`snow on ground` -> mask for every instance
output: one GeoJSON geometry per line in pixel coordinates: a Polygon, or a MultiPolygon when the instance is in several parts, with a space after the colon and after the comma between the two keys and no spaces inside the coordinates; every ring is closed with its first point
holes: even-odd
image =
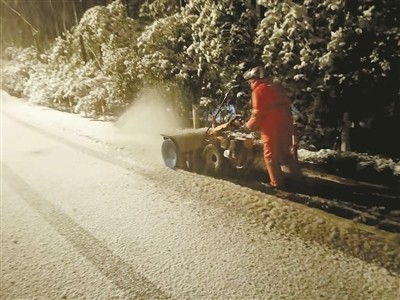
{"type": "MultiPolygon", "coordinates": [[[[1,91],[2,107],[6,106],[14,109],[26,122],[46,124],[49,130],[55,129],[63,133],[70,138],[71,134],[95,141],[99,148],[105,145],[113,149],[112,155],[114,160],[123,159],[128,165],[141,166],[142,172],[157,181],[157,188],[171,190],[182,197],[198,197],[201,205],[206,209],[212,208],[218,211],[241,213],[248,217],[256,228],[267,231],[274,229],[282,232],[286,235],[299,236],[310,243],[317,242],[338,248],[369,261],[376,261],[400,273],[400,235],[381,231],[357,223],[352,221],[334,217],[330,214],[269,195],[243,187],[227,181],[181,171],[175,172],[166,168],[163,164],[160,151],[161,139],[160,132],[180,124],[173,116],[164,113],[161,107],[144,104],[150,99],[145,97],[138,103],[138,108],[133,107],[117,122],[105,122],[101,120],[86,119],[81,116],[57,111],[48,108],[31,105],[23,100],[11,97],[1,91]]],[[[313,153],[321,158],[327,151],[313,153]]],[[[304,159],[306,152],[300,152],[304,159]]],[[[313,157],[311,152],[307,158],[313,157]]]]}
{"type": "Polygon", "coordinates": [[[357,176],[365,177],[369,175],[368,179],[372,181],[377,180],[379,181],[379,176],[392,176],[399,181],[400,177],[400,163],[393,160],[393,159],[377,156],[369,155],[365,153],[345,152],[341,152],[329,149],[322,149],[318,151],[310,151],[303,149],[298,150],[299,159],[303,162],[313,164],[327,169],[327,171],[337,171],[343,175],[349,175],[357,178],[357,176]],[[371,174],[366,174],[368,172],[371,174]]]}

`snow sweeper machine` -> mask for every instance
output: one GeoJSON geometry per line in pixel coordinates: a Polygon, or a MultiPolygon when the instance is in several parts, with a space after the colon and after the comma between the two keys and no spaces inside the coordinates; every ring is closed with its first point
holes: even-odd
{"type": "MultiPolygon", "coordinates": [[[[243,125],[245,122],[242,115],[232,114],[226,123],[225,122],[213,128],[211,124],[207,127],[192,129],[184,129],[168,134],[162,134],[163,140],[161,149],[163,161],[167,167],[174,169],[182,169],[192,172],[215,176],[241,176],[255,171],[260,172],[265,170],[265,165],[263,157],[263,146],[260,136],[257,132],[244,132],[243,125]]],[[[235,86],[229,89],[214,114],[213,119],[219,114],[221,109],[226,102],[228,95],[235,86]]],[[[294,149],[293,155],[297,156],[297,149],[294,149]]]]}

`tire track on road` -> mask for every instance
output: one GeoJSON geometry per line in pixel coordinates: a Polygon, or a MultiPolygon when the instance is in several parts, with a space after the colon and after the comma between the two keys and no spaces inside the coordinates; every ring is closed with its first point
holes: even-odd
{"type": "Polygon", "coordinates": [[[60,234],[65,237],[67,241],[71,243],[77,251],[94,265],[100,272],[120,289],[125,292],[128,299],[171,299],[172,297],[158,287],[148,279],[139,273],[129,264],[116,255],[107,247],[105,243],[96,238],[70,217],[55,206],[32,187],[3,162],[1,162],[2,177],[22,198],[31,208],[37,212],[60,234]]]}

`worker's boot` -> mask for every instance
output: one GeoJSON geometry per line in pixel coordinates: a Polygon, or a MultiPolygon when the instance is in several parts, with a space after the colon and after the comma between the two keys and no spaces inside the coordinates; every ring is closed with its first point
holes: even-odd
{"type": "Polygon", "coordinates": [[[282,171],[279,165],[275,163],[268,163],[267,162],[266,167],[270,180],[269,186],[272,188],[281,188],[283,184],[283,176],[282,171]]]}

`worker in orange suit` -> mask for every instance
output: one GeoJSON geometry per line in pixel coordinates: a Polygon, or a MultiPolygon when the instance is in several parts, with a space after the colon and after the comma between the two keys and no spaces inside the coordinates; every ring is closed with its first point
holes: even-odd
{"type": "Polygon", "coordinates": [[[265,164],[270,179],[269,186],[272,188],[282,188],[284,181],[281,165],[288,165],[291,174],[297,176],[301,175],[301,171],[297,159],[293,152],[294,125],[291,110],[291,104],[290,100],[284,91],[280,86],[264,76],[265,70],[261,67],[256,67],[244,73],[244,79],[250,82],[252,93],[251,99],[252,109],[250,119],[246,122],[244,126],[246,130],[260,130],[265,164]]]}

